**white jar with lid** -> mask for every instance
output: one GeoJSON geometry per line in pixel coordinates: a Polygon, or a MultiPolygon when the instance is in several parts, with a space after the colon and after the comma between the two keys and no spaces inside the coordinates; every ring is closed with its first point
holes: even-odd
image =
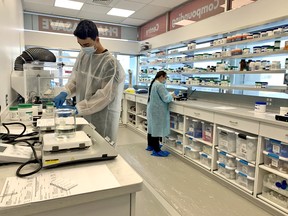
{"type": "Polygon", "coordinates": [[[266,102],[255,102],[255,109],[254,110],[255,112],[264,113],[266,112],[266,102]]]}
{"type": "Polygon", "coordinates": [[[18,107],[19,120],[24,123],[28,125],[31,124],[32,124],[33,117],[32,113],[33,114],[32,104],[19,104],[18,107]]]}
{"type": "Polygon", "coordinates": [[[10,106],[9,109],[9,117],[11,121],[19,121],[18,108],[18,106],[10,106]]]}

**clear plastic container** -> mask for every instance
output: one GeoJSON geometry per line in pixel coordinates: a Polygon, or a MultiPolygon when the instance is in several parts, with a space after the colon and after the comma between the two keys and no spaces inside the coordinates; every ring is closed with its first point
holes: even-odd
{"type": "Polygon", "coordinates": [[[221,175],[226,177],[228,179],[232,179],[230,180],[236,179],[236,174],[235,172],[236,168],[233,168],[228,166],[223,163],[221,163],[218,161],[217,160],[218,168],[218,173],[221,175]]]}
{"type": "Polygon", "coordinates": [[[54,104],[51,102],[47,102],[46,104],[46,108],[45,112],[46,110],[45,114],[48,116],[53,116],[54,114],[54,104]]]}
{"type": "Polygon", "coordinates": [[[271,168],[278,170],[280,172],[284,173],[288,173],[288,158],[285,158],[273,153],[268,153],[270,152],[263,151],[264,157],[264,165],[271,168]]]}
{"type": "Polygon", "coordinates": [[[232,153],[236,151],[236,138],[235,131],[230,129],[219,127],[217,127],[218,139],[218,145],[220,149],[227,152],[232,153]]]}
{"type": "Polygon", "coordinates": [[[32,124],[33,116],[32,104],[19,104],[18,106],[18,110],[19,120],[25,124],[29,125],[32,124]]]}
{"type": "Polygon", "coordinates": [[[202,138],[204,141],[211,142],[212,144],[213,140],[213,124],[211,123],[201,121],[203,122],[201,122],[202,126],[202,138]]]}
{"type": "Polygon", "coordinates": [[[254,179],[255,175],[255,165],[252,164],[247,161],[237,158],[236,157],[237,163],[237,170],[249,176],[249,177],[253,177],[254,179]]]}
{"type": "Polygon", "coordinates": [[[165,141],[167,146],[174,148],[177,146],[175,146],[176,144],[176,139],[172,137],[165,137],[165,141]]]}
{"type": "Polygon", "coordinates": [[[268,152],[274,153],[283,157],[288,158],[288,143],[282,142],[281,141],[267,138],[265,138],[265,150],[268,152]]]}
{"type": "Polygon", "coordinates": [[[56,109],[54,118],[55,124],[55,135],[57,139],[61,139],[72,138],[75,136],[76,129],[76,125],[75,110],[71,109],[56,109]]]}
{"type": "Polygon", "coordinates": [[[191,147],[187,146],[186,146],[184,150],[185,155],[189,158],[194,160],[198,160],[200,159],[200,155],[199,153],[200,151],[192,149],[191,147]]]}
{"type": "Polygon", "coordinates": [[[193,138],[189,137],[188,142],[189,146],[195,150],[200,151],[202,151],[203,147],[203,144],[197,141],[193,140],[193,138]]]}
{"type": "Polygon", "coordinates": [[[250,135],[243,134],[241,133],[235,132],[236,136],[236,146],[237,146],[236,150],[236,154],[237,156],[249,161],[255,161],[256,159],[256,153],[257,147],[258,137],[250,135]]]}
{"type": "Polygon", "coordinates": [[[219,162],[224,164],[229,167],[236,168],[236,158],[233,156],[228,154],[228,153],[218,150],[217,149],[218,153],[218,160],[219,162]]]}
{"type": "Polygon", "coordinates": [[[183,142],[180,140],[176,140],[175,146],[177,150],[181,151],[182,153],[183,149],[183,142]]]}
{"type": "Polygon", "coordinates": [[[200,156],[200,163],[207,167],[207,168],[211,168],[211,156],[208,155],[202,152],[199,152],[200,156]]]}
{"type": "Polygon", "coordinates": [[[193,119],[189,125],[188,128],[187,134],[192,136],[196,138],[202,138],[202,125],[200,121],[198,120],[193,119]]]}
{"type": "Polygon", "coordinates": [[[251,177],[240,171],[236,170],[235,169],[236,175],[236,183],[246,188],[251,191],[253,191],[254,185],[254,178],[251,177]]]}
{"type": "Polygon", "coordinates": [[[288,180],[275,174],[270,173],[268,174],[264,175],[263,180],[263,186],[264,186],[273,190],[287,197],[288,197],[288,185],[287,187],[288,180]]]}
{"type": "Polygon", "coordinates": [[[212,147],[205,145],[203,145],[203,150],[202,148],[203,153],[210,155],[212,155],[212,147]]]}

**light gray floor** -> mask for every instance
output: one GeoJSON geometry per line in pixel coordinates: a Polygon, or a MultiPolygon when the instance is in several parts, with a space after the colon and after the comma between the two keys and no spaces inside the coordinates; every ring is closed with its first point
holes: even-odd
{"type": "Polygon", "coordinates": [[[120,127],[118,132],[117,149],[120,155],[141,175],[144,180],[143,190],[136,195],[136,216],[191,216],[266,216],[271,215],[260,208],[251,203],[247,200],[229,189],[211,179],[191,166],[172,155],[166,158],[155,157],[151,156],[149,152],[145,150],[146,146],[146,139],[142,136],[132,130],[128,129],[124,127],[120,127]]]}

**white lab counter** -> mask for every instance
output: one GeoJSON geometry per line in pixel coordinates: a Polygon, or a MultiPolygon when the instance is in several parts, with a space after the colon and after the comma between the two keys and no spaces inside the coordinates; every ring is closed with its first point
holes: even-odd
{"type": "MultiPolygon", "coordinates": [[[[42,201],[28,203],[11,207],[0,207],[0,216],[27,216],[51,216],[62,215],[77,216],[81,215],[85,216],[94,215],[105,215],[130,216],[135,215],[135,199],[136,192],[141,190],[142,184],[142,179],[124,160],[119,154],[115,159],[106,161],[84,163],[71,166],[72,165],[49,169],[42,169],[39,173],[47,173],[55,171],[64,172],[68,170],[73,172],[73,176],[68,176],[78,183],[83,179],[94,179],[104,174],[103,173],[93,172],[83,172],[81,168],[90,170],[94,168],[97,170],[97,166],[106,166],[116,180],[118,184],[107,188],[107,183],[99,184],[95,188],[97,189],[85,189],[82,193],[81,191],[73,195],[70,195],[54,199],[45,199],[42,201]]],[[[7,177],[15,176],[15,173],[18,165],[4,165],[0,167],[0,189],[2,190],[7,177]]],[[[111,179],[107,179],[108,182],[111,179]]]]}

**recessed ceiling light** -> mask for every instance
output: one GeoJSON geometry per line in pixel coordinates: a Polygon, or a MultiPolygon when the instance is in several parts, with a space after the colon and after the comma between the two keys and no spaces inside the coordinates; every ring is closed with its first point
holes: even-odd
{"type": "Polygon", "coordinates": [[[73,1],[69,0],[55,0],[55,2],[54,6],[57,7],[68,8],[66,9],[80,10],[82,8],[83,4],[82,2],[73,1]]]}
{"type": "Polygon", "coordinates": [[[178,22],[175,23],[175,25],[185,26],[191,24],[195,22],[196,21],[190,20],[184,20],[186,19],[182,20],[178,22]]]}
{"type": "Polygon", "coordinates": [[[134,13],[135,11],[123,9],[115,8],[113,8],[106,14],[109,15],[124,17],[128,17],[134,13]]]}

